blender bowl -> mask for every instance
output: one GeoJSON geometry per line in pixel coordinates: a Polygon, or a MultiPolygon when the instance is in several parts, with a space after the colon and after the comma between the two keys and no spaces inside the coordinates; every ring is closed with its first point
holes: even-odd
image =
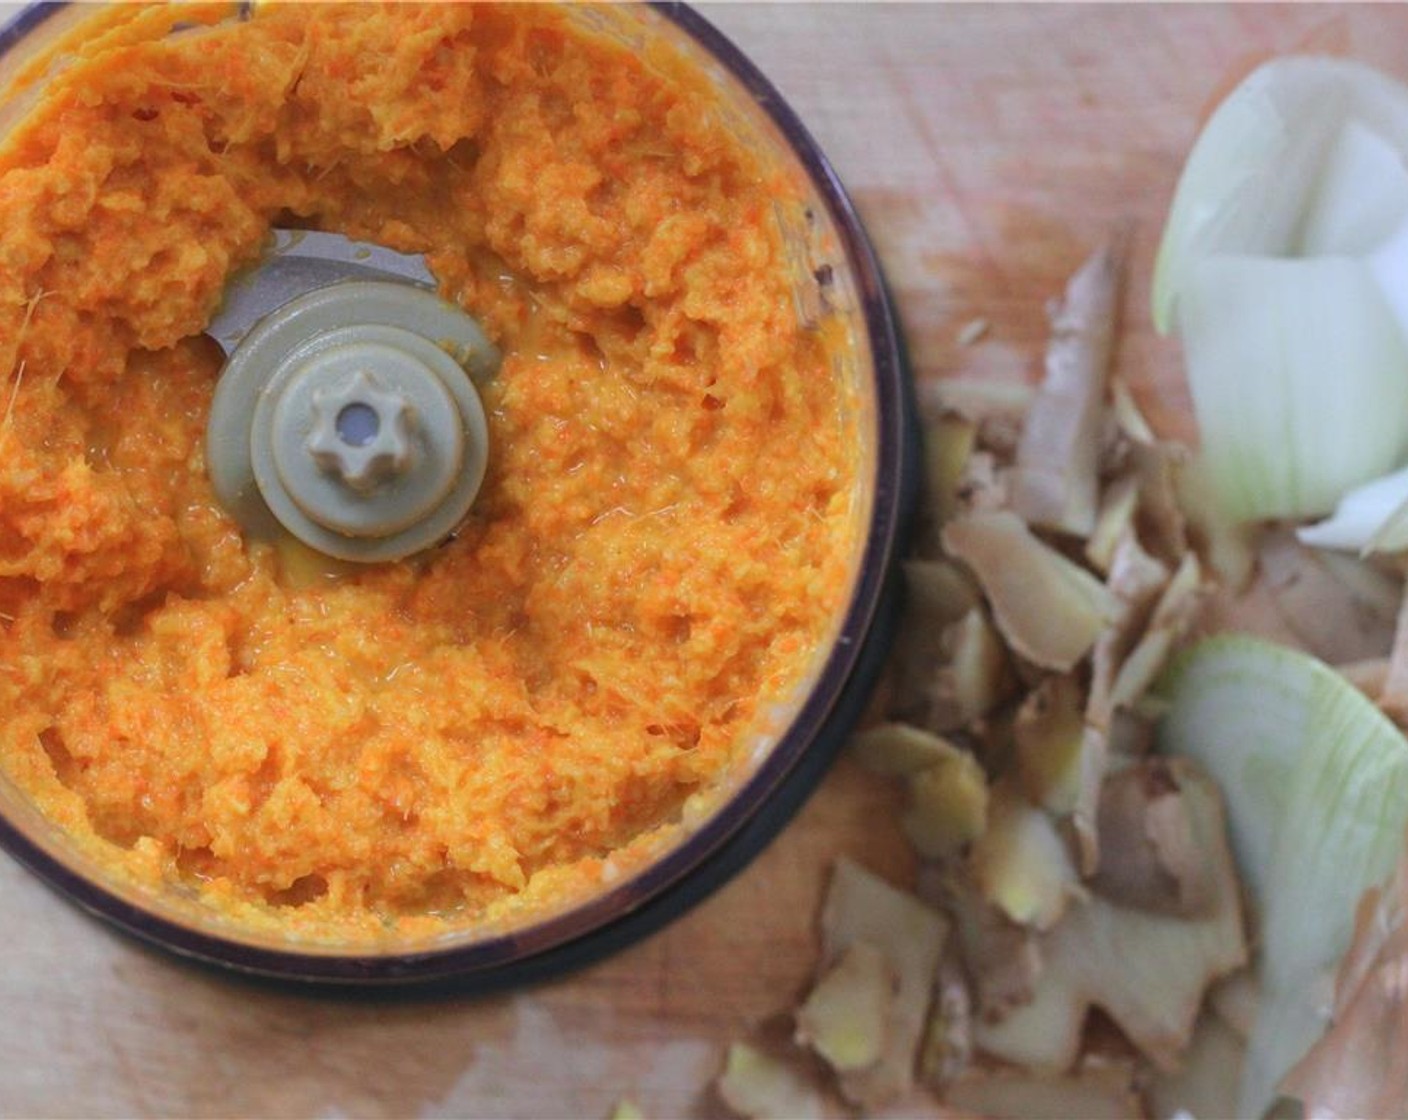
{"type": "MultiPolygon", "coordinates": [[[[735,757],[714,781],[682,802],[632,860],[615,864],[609,852],[593,887],[565,892],[555,903],[449,928],[395,930],[371,940],[241,919],[177,880],[157,882],[118,872],[9,780],[0,775],[0,845],[58,890],[120,928],[181,954],[258,975],[302,981],[377,984],[453,979],[475,988],[522,981],[596,958],[661,926],[722,883],[762,849],[809,794],[858,716],[884,660],[897,608],[893,572],[915,484],[915,435],[897,328],[874,256],[839,181],[795,114],[743,55],[698,15],[682,5],[567,5],[563,10],[572,30],[707,87],[713,114],[758,165],[796,185],[795,195],[772,209],[798,322],[826,338],[825,352],[854,453],[855,475],[845,521],[845,588],[812,649],[800,649],[794,679],[744,730],[735,757]]],[[[328,554],[329,573],[421,553],[451,538],[497,448],[486,438],[477,393],[487,391],[499,353],[469,324],[457,349],[413,313],[367,310],[373,303],[339,304],[315,325],[304,311],[359,279],[379,287],[391,304],[437,299],[422,256],[293,228],[226,282],[226,312],[240,289],[264,293],[259,307],[226,340],[206,326],[229,356],[216,391],[205,456],[223,506],[253,542],[299,538],[296,555],[328,554]],[[443,485],[420,505],[463,502],[402,546],[403,508],[368,514],[367,498],[399,488],[407,457],[381,437],[397,425],[427,442],[436,401],[460,403],[465,424],[441,426],[455,446],[440,465],[443,485]],[[293,291],[271,295],[282,252],[298,245],[324,280],[296,279],[293,291]],[[424,358],[428,395],[402,397],[382,385],[424,358]],[[316,365],[329,377],[355,365],[360,379],[348,395],[302,374],[316,365]],[[266,349],[284,320],[294,323],[287,359],[266,349]],[[249,387],[234,389],[239,363],[254,370],[249,387]],[[338,543],[359,535],[376,540],[367,550],[338,543]],[[339,427],[344,417],[373,425],[361,433],[339,427]],[[401,351],[382,344],[420,331],[401,351]],[[320,423],[324,443],[298,441],[320,423]],[[312,491],[340,494],[330,511],[312,491]]],[[[36,5],[0,29],[0,81],[8,84],[0,135],[17,126],[87,41],[133,34],[123,13],[80,5],[36,5]]],[[[201,6],[196,28],[259,17],[248,5],[201,6]]],[[[162,35],[186,35],[192,28],[169,20],[162,35]]]]}

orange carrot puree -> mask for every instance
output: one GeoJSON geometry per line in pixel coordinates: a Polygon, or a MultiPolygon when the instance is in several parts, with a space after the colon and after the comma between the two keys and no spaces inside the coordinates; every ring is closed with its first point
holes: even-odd
{"type": "Polygon", "coordinates": [[[248,22],[218,22],[210,5],[134,11],[82,45],[0,147],[0,769],[46,813],[120,877],[197,897],[233,920],[315,939],[369,939],[459,929],[560,904],[648,849],[749,750],[765,712],[794,689],[846,598],[855,530],[856,436],[820,336],[799,323],[774,215],[794,187],[743,152],[700,82],[581,31],[543,6],[261,4],[248,22]],[[249,542],[212,498],[201,443],[221,356],[201,334],[233,269],[255,258],[274,224],[329,229],[427,255],[445,293],[479,318],[507,355],[487,398],[492,446],[489,474],[473,512],[449,544],[401,563],[353,569],[322,563],[296,545],[249,542]],[[176,18],[206,23],[165,35],[176,18]]]}

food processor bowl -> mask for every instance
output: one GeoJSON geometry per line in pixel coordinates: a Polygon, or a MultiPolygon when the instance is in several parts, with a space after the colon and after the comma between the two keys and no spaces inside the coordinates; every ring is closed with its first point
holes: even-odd
{"type": "MultiPolygon", "coordinates": [[[[792,169],[804,186],[804,206],[777,211],[802,321],[824,318],[838,329],[832,372],[844,385],[860,447],[847,595],[799,688],[757,738],[756,748],[697,817],[681,822],[677,837],[644,866],[603,882],[595,893],[517,924],[368,946],[300,940],[242,926],[177,891],[156,891],[109,874],[10,784],[0,779],[0,846],[76,903],[130,933],[185,956],[259,976],[326,984],[403,985],[434,981],[479,990],[536,979],[596,959],[662,926],[721,885],[765,847],[813,790],[861,713],[885,659],[898,612],[897,563],[916,485],[917,433],[897,322],[877,263],[854,209],[833,169],[782,96],[736,47],[692,9],[679,5],[568,5],[569,16],[588,32],[618,41],[643,57],[656,50],[675,52],[712,85],[733,135],[772,164],[792,169]]],[[[41,4],[26,9],[0,31],[0,84],[9,80],[31,59],[77,33],[94,14],[86,5],[41,4]]],[[[41,81],[0,108],[0,131],[22,111],[41,81]]]]}

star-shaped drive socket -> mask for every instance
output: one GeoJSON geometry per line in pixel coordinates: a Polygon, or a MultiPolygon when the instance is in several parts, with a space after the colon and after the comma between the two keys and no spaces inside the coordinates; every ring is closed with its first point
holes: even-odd
{"type": "Polygon", "coordinates": [[[402,394],[386,388],[374,375],[362,369],[335,387],[322,386],[314,392],[312,426],[306,447],[320,468],[358,493],[369,493],[379,485],[404,473],[411,465],[416,416],[413,408],[402,394]]]}

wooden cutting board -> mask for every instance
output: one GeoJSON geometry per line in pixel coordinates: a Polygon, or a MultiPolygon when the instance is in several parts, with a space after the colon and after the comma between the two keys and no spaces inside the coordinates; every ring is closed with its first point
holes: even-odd
{"type": "MultiPolygon", "coordinates": [[[[708,1090],[726,1043],[786,1011],[804,988],[816,948],[813,921],[826,868],[844,852],[900,882],[914,870],[893,825],[898,791],[842,762],[793,825],[738,880],[671,928],[613,959],[563,981],[490,999],[405,1002],[315,998],[236,982],[133,945],[60,900],[0,856],[0,1116],[605,1117],[623,1095],[657,1118],[723,1114],[708,1090]]],[[[1045,330],[1043,304],[1114,223],[1132,223],[1135,261],[1118,363],[1159,427],[1190,435],[1187,404],[1172,347],[1152,336],[1146,311],[1148,276],[1162,215],[1199,119],[1216,91],[1261,56],[1306,47],[1349,52],[1403,75],[1408,8],[1293,6],[982,6],[781,4],[708,6],[705,11],[772,77],[828,153],[853,194],[892,283],[921,382],[959,373],[1014,379],[1034,377],[1045,330]],[[960,331],[979,317],[990,325],[981,342],[961,346],[960,331]]],[[[934,1106],[916,1099],[894,1114],[926,1115],[934,1106]]]]}

